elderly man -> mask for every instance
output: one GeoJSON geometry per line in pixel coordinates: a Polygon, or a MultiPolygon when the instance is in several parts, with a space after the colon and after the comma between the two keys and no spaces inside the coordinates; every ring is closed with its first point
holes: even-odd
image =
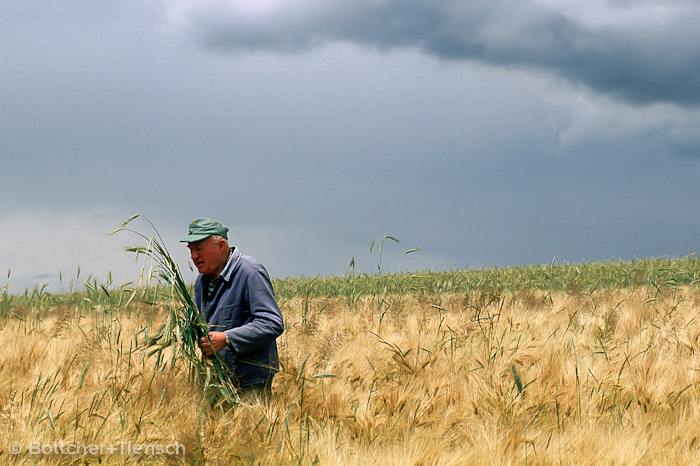
{"type": "Polygon", "coordinates": [[[272,380],[279,367],[276,339],[284,330],[283,318],[274,296],[273,288],[268,274],[264,267],[253,257],[243,255],[235,246],[230,247],[227,240],[228,228],[216,221],[206,218],[199,218],[190,222],[188,235],[179,241],[188,243],[192,260],[200,273],[195,282],[195,303],[211,329],[207,337],[200,338],[199,345],[204,355],[212,357],[216,351],[231,369],[243,393],[269,394],[272,380]]]}

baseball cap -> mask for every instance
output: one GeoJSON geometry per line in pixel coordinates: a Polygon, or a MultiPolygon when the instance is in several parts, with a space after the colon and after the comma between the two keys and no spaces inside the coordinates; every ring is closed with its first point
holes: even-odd
{"type": "Polygon", "coordinates": [[[192,220],[189,225],[188,235],[181,239],[180,242],[186,242],[188,243],[197,242],[207,238],[213,235],[217,235],[227,239],[228,228],[224,226],[219,222],[208,218],[200,218],[192,220]]]}

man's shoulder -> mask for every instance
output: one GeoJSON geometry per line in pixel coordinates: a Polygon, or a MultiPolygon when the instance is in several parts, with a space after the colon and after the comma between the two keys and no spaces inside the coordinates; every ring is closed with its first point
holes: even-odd
{"type": "Polygon", "coordinates": [[[240,264],[240,269],[248,273],[252,273],[257,272],[261,270],[265,271],[265,270],[261,263],[254,257],[246,255],[241,255],[240,264]]]}

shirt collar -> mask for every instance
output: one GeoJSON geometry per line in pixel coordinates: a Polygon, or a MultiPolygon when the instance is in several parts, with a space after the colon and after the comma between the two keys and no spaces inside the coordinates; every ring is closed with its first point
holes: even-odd
{"type": "Polygon", "coordinates": [[[224,268],[219,276],[226,281],[230,281],[231,277],[233,273],[236,269],[241,258],[241,254],[237,247],[231,246],[228,260],[224,268]]]}

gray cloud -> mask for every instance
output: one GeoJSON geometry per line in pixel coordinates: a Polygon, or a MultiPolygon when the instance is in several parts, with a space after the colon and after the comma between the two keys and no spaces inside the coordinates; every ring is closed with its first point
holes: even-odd
{"type": "Polygon", "coordinates": [[[209,216],[225,222],[240,249],[261,259],[273,276],[343,274],[352,256],[364,271],[376,270],[376,258],[367,251],[371,239],[394,234],[402,244],[387,244],[383,263],[387,270],[548,263],[553,256],[570,261],[686,254],[696,251],[700,220],[693,215],[700,193],[700,112],[681,96],[694,93],[692,78],[680,82],[695,61],[692,3],[538,0],[529,3],[305,0],[168,0],[163,30],[154,27],[163,11],[145,0],[118,2],[7,0],[15,14],[0,15],[0,140],[0,198],[7,200],[0,208],[0,286],[10,282],[12,292],[61,277],[65,289],[81,265],[81,282],[91,273],[102,282],[111,270],[116,283],[138,279],[140,268],[122,248],[130,238],[104,235],[132,213],[146,214],[158,225],[191,280],[186,249],[178,241],[191,218],[209,216]],[[173,32],[186,32],[184,43],[173,39],[173,32]],[[415,246],[421,251],[404,257],[403,252],[415,246]],[[211,49],[192,46],[194,37],[211,49]]]}
{"type": "Polygon", "coordinates": [[[409,0],[334,2],[317,1],[263,2],[266,7],[252,7],[246,2],[181,2],[168,13],[170,24],[183,27],[205,47],[222,51],[260,50],[284,53],[298,52],[331,42],[344,41],[385,49],[404,47],[415,48],[442,60],[475,60],[496,65],[532,67],[554,73],[576,84],[582,84],[598,92],[635,104],[666,102],[696,106],[700,101],[700,7],[690,2],[610,2],[595,8],[597,2],[576,8],[566,2],[554,4],[508,0],[487,0],[470,2],[409,0]]]}

